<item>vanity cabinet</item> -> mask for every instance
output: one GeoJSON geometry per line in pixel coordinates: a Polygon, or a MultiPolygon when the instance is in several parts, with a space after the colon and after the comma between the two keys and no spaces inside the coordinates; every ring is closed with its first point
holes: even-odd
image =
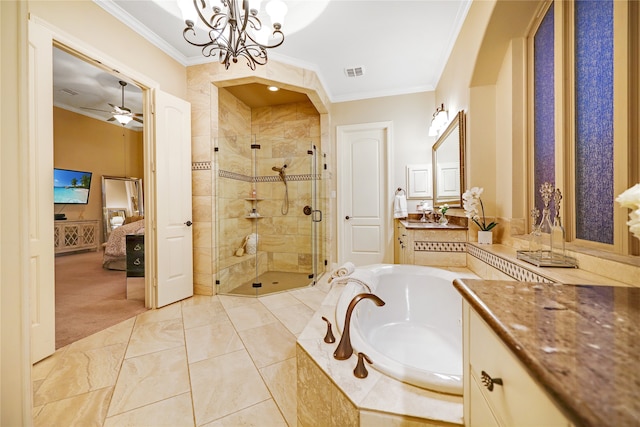
{"type": "Polygon", "coordinates": [[[470,427],[503,426],[543,426],[548,427],[557,426],[568,427],[572,425],[546,393],[527,372],[522,364],[487,324],[471,307],[465,300],[463,306],[463,343],[464,353],[463,358],[465,425],[470,427]]]}
{"type": "Polygon", "coordinates": [[[396,263],[427,266],[450,267],[466,267],[466,249],[467,231],[466,227],[453,225],[445,226],[433,223],[409,222],[401,220],[396,223],[395,250],[394,258],[396,263]]]}
{"type": "Polygon", "coordinates": [[[97,251],[98,247],[98,220],[56,220],[54,223],[54,254],[67,253],[88,250],[97,251]]]}
{"type": "Polygon", "coordinates": [[[399,264],[408,264],[408,239],[409,241],[408,231],[404,225],[400,221],[396,220],[394,232],[394,263],[399,264]]]}

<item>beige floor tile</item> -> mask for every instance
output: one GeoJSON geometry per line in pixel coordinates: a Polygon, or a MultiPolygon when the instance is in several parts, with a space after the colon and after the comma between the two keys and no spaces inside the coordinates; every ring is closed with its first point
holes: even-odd
{"type": "Polygon", "coordinates": [[[244,349],[243,343],[238,335],[231,322],[225,315],[223,319],[222,316],[218,321],[185,330],[185,335],[188,359],[189,363],[193,363],[199,361],[244,349]]]}
{"type": "Polygon", "coordinates": [[[271,397],[262,379],[246,351],[244,350],[190,364],[190,373],[196,425],[207,423],[247,408],[271,397]]]}
{"type": "Polygon", "coordinates": [[[112,416],[162,400],[170,397],[189,392],[189,377],[186,356],[186,352],[184,346],[124,360],[120,375],[114,391],[108,415],[112,416]]]}
{"type": "Polygon", "coordinates": [[[38,413],[34,418],[34,427],[69,426],[79,426],[88,427],[92,426],[101,427],[106,415],[113,387],[108,387],[46,404],[38,413]]]}
{"type": "Polygon", "coordinates": [[[295,336],[279,322],[275,322],[270,324],[242,331],[239,334],[249,354],[258,368],[262,368],[271,364],[283,361],[289,358],[295,357],[295,336]]]}
{"type": "Polygon", "coordinates": [[[297,336],[303,331],[309,320],[313,317],[314,311],[305,304],[299,303],[294,305],[273,310],[271,311],[290,332],[297,336]]]}
{"type": "Polygon", "coordinates": [[[44,380],[55,367],[64,354],[68,350],[69,346],[66,346],[56,351],[53,355],[52,355],[40,361],[33,365],[31,372],[31,376],[33,381],[39,381],[44,380]]]}
{"type": "Polygon", "coordinates": [[[227,311],[234,308],[249,305],[258,304],[259,302],[258,298],[254,297],[247,297],[224,295],[220,295],[219,299],[222,304],[227,311]]]}
{"type": "Polygon", "coordinates": [[[263,296],[258,298],[260,302],[266,306],[271,311],[282,308],[294,305],[300,302],[295,298],[288,292],[283,292],[285,293],[281,293],[263,296]]]}
{"type": "Polygon", "coordinates": [[[122,343],[128,343],[136,320],[136,318],[134,317],[82,339],[73,343],[68,346],[71,351],[78,351],[104,347],[108,345],[122,343]]]}
{"type": "Polygon", "coordinates": [[[126,359],[177,347],[184,347],[184,334],[183,325],[181,319],[173,319],[166,321],[138,324],[134,327],[130,342],[125,357],[126,359]]]}
{"type": "Polygon", "coordinates": [[[175,427],[191,427],[195,426],[190,393],[185,393],[117,415],[110,417],[105,420],[104,427],[132,426],[175,427]]]}
{"type": "Polygon", "coordinates": [[[183,305],[182,311],[183,311],[184,330],[196,327],[213,323],[217,323],[221,319],[227,319],[227,315],[222,304],[219,300],[210,300],[210,302],[205,304],[205,303],[194,305],[183,305]]]}
{"type": "Polygon", "coordinates": [[[268,388],[281,412],[282,412],[289,426],[296,426],[297,408],[297,386],[296,357],[260,369],[260,372],[268,388]]]}
{"type": "Polygon", "coordinates": [[[281,426],[286,427],[287,425],[294,426],[296,425],[286,423],[273,400],[269,399],[243,410],[202,426],[203,427],[277,427],[281,426]]]}
{"type": "Polygon", "coordinates": [[[299,290],[291,291],[291,295],[298,299],[305,304],[315,311],[318,310],[327,294],[321,290],[314,287],[307,287],[299,290]]]}
{"type": "Polygon", "coordinates": [[[175,319],[182,319],[182,307],[181,302],[177,302],[155,310],[150,310],[146,312],[139,314],[136,318],[136,326],[146,323],[160,322],[175,319]]]}
{"type": "Polygon", "coordinates": [[[228,315],[237,331],[241,331],[277,322],[277,320],[269,310],[263,305],[259,303],[254,304],[245,305],[232,308],[227,310],[228,315]]]}
{"type": "Polygon", "coordinates": [[[99,349],[75,352],[67,351],[59,361],[54,369],[40,386],[34,396],[34,405],[41,405],[107,387],[115,385],[119,369],[123,359],[126,346],[122,344],[116,344],[99,349]]]}

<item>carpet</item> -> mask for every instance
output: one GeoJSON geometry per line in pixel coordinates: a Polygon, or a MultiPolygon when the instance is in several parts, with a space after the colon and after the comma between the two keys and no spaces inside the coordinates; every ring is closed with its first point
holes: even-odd
{"type": "Polygon", "coordinates": [[[144,305],[144,301],[126,298],[127,277],[124,271],[107,270],[102,267],[102,251],[56,256],[55,261],[55,321],[56,349],[60,348],[135,316],[147,310],[144,305]]]}

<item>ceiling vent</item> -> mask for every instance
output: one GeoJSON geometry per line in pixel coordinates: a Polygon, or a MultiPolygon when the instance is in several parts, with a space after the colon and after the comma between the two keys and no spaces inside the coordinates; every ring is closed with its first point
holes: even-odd
{"type": "Polygon", "coordinates": [[[353,67],[345,68],[345,73],[347,77],[358,77],[364,75],[364,67],[362,66],[356,66],[358,67],[353,67]]]}

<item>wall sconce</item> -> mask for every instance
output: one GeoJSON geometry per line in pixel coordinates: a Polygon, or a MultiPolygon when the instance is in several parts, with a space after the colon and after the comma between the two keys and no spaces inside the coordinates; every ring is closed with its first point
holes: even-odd
{"type": "Polygon", "coordinates": [[[437,108],[432,117],[432,120],[428,135],[431,136],[438,136],[447,125],[449,121],[447,112],[444,108],[444,104],[440,104],[442,105],[437,108]]]}

